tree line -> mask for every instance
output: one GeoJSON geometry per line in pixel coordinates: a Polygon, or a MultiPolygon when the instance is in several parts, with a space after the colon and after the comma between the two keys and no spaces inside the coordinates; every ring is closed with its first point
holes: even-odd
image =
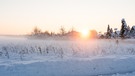
{"type": "MultiPolygon", "coordinates": [[[[41,29],[36,26],[37,27],[34,27],[33,31],[31,33],[32,36],[36,36],[40,37],[43,36],[41,37],[46,36],[46,37],[59,36],[63,36],[74,37],[78,38],[81,37],[81,33],[77,31],[72,27],[70,30],[66,31],[65,27],[61,26],[59,29],[59,32],[58,33],[54,32],[50,32],[46,30],[46,31],[43,32],[41,29]]],[[[89,30],[89,38],[97,38],[98,33],[97,32],[96,30],[89,30]]]]}
{"type": "MultiPolygon", "coordinates": [[[[131,29],[129,25],[127,27],[127,24],[124,18],[121,20],[121,25],[122,23],[121,28],[119,31],[117,28],[114,28],[114,29],[109,26],[111,25],[108,25],[107,30],[104,34],[102,34],[99,32],[98,34],[96,30],[90,30],[89,33],[89,35],[90,33],[89,38],[103,38],[107,39],[114,38],[135,38],[135,25],[134,27],[133,25],[131,29]]],[[[39,37],[44,36],[48,36],[46,37],[51,36],[49,37],[54,36],[63,36],[74,37],[79,38],[81,33],[77,31],[72,27],[70,30],[66,31],[65,29],[66,28],[62,26],[59,28],[59,32],[58,33],[52,32],[47,31],[47,30],[43,32],[40,28],[36,27],[35,26],[31,34],[33,36],[37,36],[39,37]]]]}
{"type": "Polygon", "coordinates": [[[131,29],[129,25],[127,25],[127,24],[124,18],[121,20],[121,25],[122,23],[121,28],[120,30],[117,30],[117,28],[114,28],[114,31],[111,27],[110,29],[110,25],[108,25],[107,30],[106,34],[105,32],[104,35],[101,35],[100,38],[108,38],[106,39],[115,38],[123,38],[121,39],[126,38],[135,38],[135,26],[131,26],[133,27],[131,29]]]}

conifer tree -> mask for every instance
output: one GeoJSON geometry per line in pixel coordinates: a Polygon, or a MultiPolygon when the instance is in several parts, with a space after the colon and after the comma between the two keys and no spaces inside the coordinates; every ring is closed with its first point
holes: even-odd
{"type": "Polygon", "coordinates": [[[127,32],[127,25],[125,19],[122,19],[121,22],[122,24],[120,32],[120,36],[123,38],[126,36],[127,32]]]}
{"type": "Polygon", "coordinates": [[[110,38],[110,26],[108,24],[107,31],[106,37],[109,38],[110,38]]]}

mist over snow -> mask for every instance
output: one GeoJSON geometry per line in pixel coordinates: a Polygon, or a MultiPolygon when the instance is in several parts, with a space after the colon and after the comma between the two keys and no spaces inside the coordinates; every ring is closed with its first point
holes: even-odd
{"type": "Polygon", "coordinates": [[[94,76],[135,76],[135,65],[134,67],[135,61],[135,46],[134,48],[135,40],[133,39],[122,39],[124,40],[118,39],[119,40],[113,39],[101,39],[81,40],[61,40],[43,39],[28,39],[25,37],[14,37],[0,36],[0,75],[5,76],[94,76]]]}

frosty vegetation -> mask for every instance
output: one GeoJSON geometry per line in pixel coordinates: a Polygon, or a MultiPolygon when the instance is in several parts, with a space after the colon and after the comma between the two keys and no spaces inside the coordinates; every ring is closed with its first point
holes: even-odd
{"type": "Polygon", "coordinates": [[[117,41],[113,39],[111,40],[93,40],[85,41],[77,40],[73,41],[67,40],[68,41],[58,40],[57,41],[51,40],[29,40],[29,39],[24,40],[26,39],[22,40],[15,40],[15,43],[14,40],[8,41],[7,39],[7,42],[2,42],[1,40],[0,47],[0,56],[1,58],[12,59],[16,59],[16,58],[20,60],[27,59],[27,57],[34,55],[36,55],[48,57],[58,58],[73,57],[87,58],[95,56],[100,56],[117,55],[135,55],[135,51],[134,44],[132,44],[132,41],[128,40],[121,40],[117,41]],[[126,46],[127,44],[131,46],[126,46]],[[107,42],[104,42],[105,41],[107,42]]]}
{"type": "Polygon", "coordinates": [[[73,76],[77,75],[84,76],[94,76],[92,75],[101,76],[124,76],[120,74],[122,73],[127,74],[126,76],[130,75],[131,73],[131,76],[135,75],[134,69],[135,70],[134,64],[135,62],[135,57],[134,59],[135,54],[134,39],[129,39],[123,40],[119,39],[118,41],[114,39],[103,39],[83,40],[51,40],[35,39],[33,40],[21,37],[21,38],[0,37],[0,65],[0,75],[7,76],[35,76],[62,76],[66,75],[73,76]]]}

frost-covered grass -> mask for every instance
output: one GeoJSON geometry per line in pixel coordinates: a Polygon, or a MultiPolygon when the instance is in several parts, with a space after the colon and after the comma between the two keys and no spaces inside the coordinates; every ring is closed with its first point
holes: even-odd
{"type": "Polygon", "coordinates": [[[28,58],[26,57],[30,55],[35,55],[50,56],[56,58],[76,57],[81,58],[87,58],[96,56],[100,56],[117,55],[135,55],[135,48],[133,43],[134,39],[133,41],[132,39],[132,44],[130,43],[131,41],[127,40],[118,40],[118,42],[117,43],[115,39],[111,40],[106,40],[108,39],[102,40],[97,40],[99,39],[83,41],[84,40],[56,40],[58,41],[52,40],[31,40],[24,38],[6,38],[6,40],[3,36],[3,39],[0,39],[0,57],[3,58],[13,59],[14,58],[20,58],[22,60],[26,58],[24,57],[28,58]]]}
{"type": "Polygon", "coordinates": [[[134,75],[135,68],[134,63],[135,65],[135,49],[134,44],[135,46],[135,40],[130,40],[132,39],[126,40],[105,39],[101,40],[97,39],[87,40],[42,40],[35,39],[37,40],[32,40],[25,38],[20,37],[16,38],[12,37],[0,37],[0,75],[5,76],[56,76],[73,76],[77,75],[78,76],[89,76],[93,75],[106,76],[129,76],[129,75],[133,76],[134,75]]]}

